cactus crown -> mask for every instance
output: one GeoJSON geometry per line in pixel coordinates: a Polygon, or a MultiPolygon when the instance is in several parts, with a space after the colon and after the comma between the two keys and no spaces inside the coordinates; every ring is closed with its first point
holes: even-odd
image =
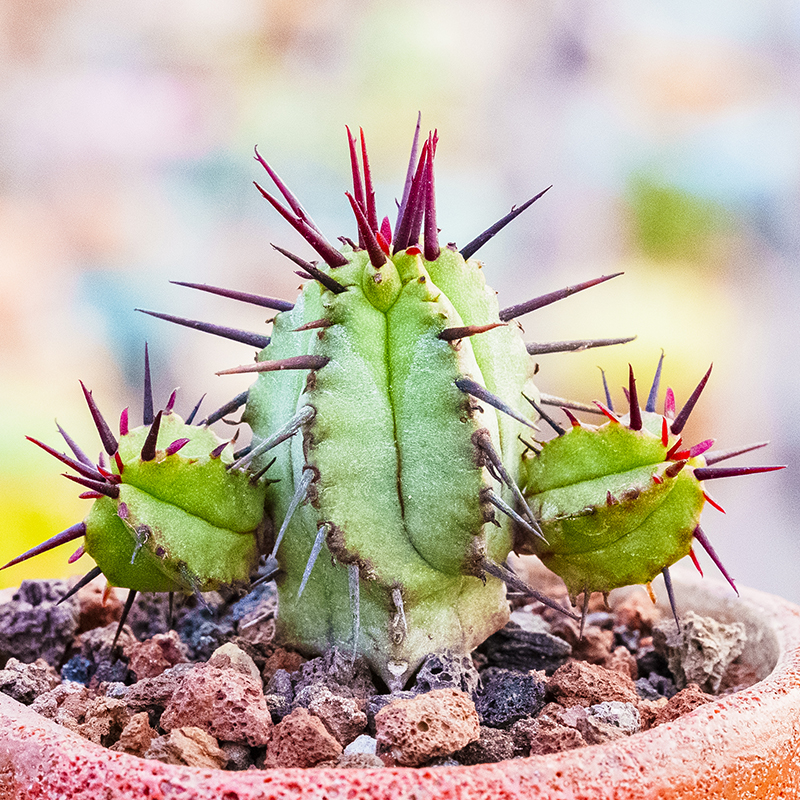
{"type": "Polygon", "coordinates": [[[365,658],[390,687],[402,687],[428,653],[446,648],[467,653],[507,620],[506,585],[572,614],[526,585],[504,565],[509,552],[536,553],[564,579],[573,598],[652,578],[683,557],[696,539],[715,557],[697,521],[707,496],[702,480],[775,468],[713,468],[703,454],[710,441],[685,449],[679,435],[708,375],[678,415],[669,391],[664,415],[654,413],[661,363],[644,411],[640,410],[631,369],[628,418],[615,415],[609,396],[599,408],[609,421],[599,428],[582,423],[565,407],[572,429],[565,431],[542,410],[542,404],[571,405],[537,391],[533,354],[622,343],[630,338],[526,345],[513,319],[616,276],[602,276],[501,310],[474,256],[480,247],[545,193],[540,191],[462,248],[439,245],[434,184],[435,131],[420,146],[418,124],[396,222],[378,218],[365,139],[348,136],[354,191],[346,193],[356,219],[358,237],[335,249],[270,165],[255,151],[282,199],[255,184],[263,197],[298,231],[323,262],[309,261],[276,246],[307,282],[294,302],[193,283],[182,285],[276,310],[271,337],[150,311],[150,315],[233,339],[258,349],[255,362],[218,373],[256,373],[255,385],[196,426],[173,413],[174,397],[156,417],[146,388],[144,426],[130,431],[125,410],[117,442],[87,391],[86,398],[112,465],[94,464],[66,437],[75,459],[36,442],[76,471],[94,505],[87,519],[11,562],[15,563],[63,542],[82,537],[98,565],[86,579],[103,572],[111,583],[136,591],[200,591],[254,578],[259,554],[268,556],[259,580],[274,576],[279,590],[279,635],[308,654],[337,645],[365,658]],[[243,406],[253,443],[237,453],[210,432],[206,425],[243,406]],[[539,417],[554,425],[560,436],[546,443],[537,442],[539,417]]]}

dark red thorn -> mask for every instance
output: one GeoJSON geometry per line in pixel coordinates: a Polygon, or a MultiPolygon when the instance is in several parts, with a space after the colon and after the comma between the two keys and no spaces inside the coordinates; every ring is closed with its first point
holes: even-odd
{"type": "Polygon", "coordinates": [[[717,502],[705,491],[703,491],[703,495],[706,501],[716,509],[724,514],[726,513],[725,509],[717,502]]]}
{"type": "Polygon", "coordinates": [[[293,329],[293,332],[298,332],[316,329],[321,329],[329,327],[334,324],[332,320],[326,318],[322,318],[305,324],[293,329]]]}
{"type": "Polygon", "coordinates": [[[60,434],[78,461],[94,470],[94,464],[92,461],[62,427],[56,422],[57,428],[60,434]]]}
{"type": "Polygon", "coordinates": [[[612,506],[618,504],[618,501],[614,497],[611,492],[612,491],[607,491],[606,503],[608,506],[612,506]]]}
{"type": "Polygon", "coordinates": [[[118,448],[118,443],[92,397],[92,393],[86,388],[82,381],[79,382],[81,386],[91,414],[104,448],[108,455],[112,455],[118,448]]]}
{"type": "Polygon", "coordinates": [[[267,308],[281,312],[290,310],[295,306],[291,302],[275,298],[201,284],[188,282],[176,281],[169,281],[172,284],[195,289],[254,305],[267,308]]]}
{"type": "Polygon", "coordinates": [[[38,446],[64,464],[70,467],[83,476],[94,479],[102,479],[102,476],[96,467],[92,466],[88,466],[84,463],[57,451],[48,445],[30,436],[25,436],[26,439],[38,446]]]}
{"type": "Polygon", "coordinates": [[[688,457],[693,458],[698,456],[710,449],[713,445],[715,440],[711,439],[706,439],[692,446],[688,452],[688,457]]]}
{"type": "Polygon", "coordinates": [[[668,387],[665,394],[664,411],[664,416],[668,419],[672,420],[675,416],[676,407],[674,393],[672,389],[668,387]]]}
{"type": "Polygon", "coordinates": [[[166,449],[166,455],[169,456],[173,455],[180,451],[185,445],[189,443],[190,439],[188,438],[180,438],[170,443],[166,449]]]}
{"type": "Polygon", "coordinates": [[[291,209],[297,216],[302,221],[321,234],[318,227],[310,217],[294,194],[289,190],[287,186],[277,174],[270,166],[260,155],[256,146],[255,151],[255,159],[259,162],[269,175],[275,185],[281,193],[291,209]]]}
{"type": "Polygon", "coordinates": [[[209,415],[201,424],[208,426],[218,421],[230,413],[235,411],[247,402],[249,395],[249,390],[245,390],[230,401],[209,415]]]}
{"type": "Polygon", "coordinates": [[[164,410],[164,414],[167,415],[173,413],[175,403],[178,389],[176,388],[171,394],[169,398],[166,406],[164,410]]]}
{"type": "Polygon", "coordinates": [[[535,426],[507,403],[473,380],[465,376],[454,381],[456,387],[461,391],[485,402],[531,428],[535,429],[535,426]]]}
{"type": "Polygon", "coordinates": [[[552,188],[552,184],[521,205],[512,207],[511,211],[480,234],[462,248],[460,249],[460,253],[465,260],[470,258],[485,244],[518,216],[544,195],[548,191],[552,188]]]}
{"type": "MultiPolygon", "coordinates": [[[[364,187],[356,150],[356,142],[348,126],[346,127],[351,167],[353,186],[353,193],[355,200],[351,199],[351,204],[354,204],[354,212],[356,204],[361,211],[366,222],[365,208],[364,187]]],[[[359,230],[359,245],[362,249],[366,247],[361,225],[359,220],[358,232],[359,230]]],[[[356,213],[357,221],[359,215],[356,213]]]]}
{"type": "Polygon", "coordinates": [[[377,269],[383,266],[387,261],[387,257],[377,240],[374,233],[370,228],[366,217],[362,208],[358,203],[357,199],[352,196],[348,191],[346,194],[356,217],[359,233],[359,240],[361,244],[368,252],[371,264],[377,269]]]}
{"type": "Polygon", "coordinates": [[[675,478],[682,470],[686,465],[687,461],[683,460],[682,461],[678,461],[671,464],[666,468],[664,472],[664,476],[670,478],[675,478]]]}
{"type": "Polygon", "coordinates": [[[667,460],[675,459],[680,450],[682,446],[682,437],[678,437],[678,438],[672,446],[668,451],[666,455],[667,460]]]}
{"type": "Polygon", "coordinates": [[[765,441],[744,447],[715,452],[710,454],[705,458],[707,466],[723,461],[754,450],[762,448],[770,443],[765,441]]]}
{"type": "Polygon", "coordinates": [[[601,368],[599,368],[601,373],[602,384],[603,386],[607,409],[613,412],[614,410],[612,398],[610,392],[607,381],[605,371],[601,368]]]}
{"type": "Polygon", "coordinates": [[[299,266],[326,288],[331,291],[338,294],[346,291],[346,287],[329,275],[316,267],[315,265],[272,243],[273,248],[299,266]]]}
{"type": "Polygon", "coordinates": [[[629,363],[629,390],[628,390],[630,409],[629,418],[629,427],[631,430],[638,431],[642,429],[642,421],[641,410],[638,401],[638,396],[634,373],[631,365],[629,363]]]}
{"type": "Polygon", "coordinates": [[[68,559],[68,563],[70,564],[74,563],[82,557],[85,553],[85,549],[83,545],[80,545],[77,549],[68,559]]]}
{"type": "Polygon", "coordinates": [[[652,477],[653,483],[657,485],[662,485],[664,482],[663,478],[659,476],[655,473],[652,477]]]}
{"type": "Polygon", "coordinates": [[[79,499],[98,499],[104,496],[101,493],[93,491],[88,491],[82,493],[78,495],[79,499]]]}
{"type": "Polygon", "coordinates": [[[147,343],[145,343],[144,381],[143,410],[143,425],[151,425],[154,417],[154,410],[151,372],[149,358],[149,352],[147,343]]]}
{"type": "Polygon", "coordinates": [[[0,570],[13,566],[65,543],[78,539],[86,534],[86,528],[85,523],[80,522],[61,532],[8,562],[0,570]]]}
{"type": "Polygon", "coordinates": [[[230,443],[230,441],[225,441],[220,444],[211,451],[209,455],[211,459],[219,459],[223,452],[230,443]]]}
{"type": "Polygon", "coordinates": [[[636,337],[630,337],[611,339],[576,340],[544,343],[538,343],[532,342],[526,343],[527,352],[531,355],[535,355],[566,352],[580,352],[587,349],[627,343],[634,340],[636,337]]]}
{"type": "Polygon", "coordinates": [[[438,338],[447,341],[452,341],[469,337],[506,325],[506,323],[492,323],[485,325],[473,325],[445,328],[438,334],[438,338]]]}
{"type": "Polygon", "coordinates": [[[682,431],[702,392],[710,376],[714,364],[712,364],[687,401],[672,423],[670,429],[673,434],[677,434],[682,431]]]}
{"type": "Polygon", "coordinates": [[[118,475],[121,476],[124,471],[124,466],[119,450],[114,455],[115,462],[118,470],[118,475]]]}
{"type": "Polygon", "coordinates": [[[425,203],[423,244],[424,248],[424,258],[428,261],[435,261],[441,253],[438,238],[438,232],[436,216],[436,210],[435,187],[433,158],[435,153],[435,139],[429,135],[429,155],[426,166],[425,177],[425,203]]]}
{"type": "Polygon", "coordinates": [[[619,424],[620,420],[607,406],[602,403],[598,401],[593,401],[598,408],[611,422],[619,424]]]}
{"type": "Polygon", "coordinates": [[[645,410],[649,412],[655,412],[660,384],[663,361],[665,356],[664,351],[662,350],[646,404],[645,410]]]}
{"type": "Polygon", "coordinates": [[[666,417],[662,417],[662,423],[661,438],[662,446],[667,447],[669,442],[669,436],[668,423],[666,417]]]}
{"type": "Polygon", "coordinates": [[[388,216],[385,216],[381,224],[379,233],[386,244],[386,248],[387,255],[390,255],[388,248],[391,244],[392,240],[392,234],[391,225],[388,216]]]}
{"type": "Polygon", "coordinates": [[[559,437],[565,434],[566,430],[544,411],[539,404],[523,393],[523,396],[530,404],[539,415],[553,430],[559,437]]]}
{"type": "Polygon", "coordinates": [[[725,567],[708,539],[698,524],[693,533],[694,538],[698,541],[736,593],[739,596],[739,592],[732,578],[725,567]]]}
{"type": "Polygon", "coordinates": [[[207,393],[204,393],[198,401],[190,413],[185,422],[185,424],[190,425],[192,424],[207,393]]]}
{"type": "Polygon", "coordinates": [[[378,225],[374,189],[366,144],[363,129],[359,128],[365,188],[366,214],[370,230],[378,232],[378,225]]]}
{"type": "MultiPolygon", "coordinates": [[[[404,216],[407,206],[417,162],[417,158],[421,125],[421,112],[418,112],[417,121],[409,160],[404,185],[403,194],[400,202],[398,205],[398,213],[395,225],[395,231],[399,227],[400,221],[404,216]]],[[[392,241],[390,236],[387,241],[392,241]]]]}
{"type": "Polygon", "coordinates": [[[778,466],[764,466],[742,467],[700,467],[695,469],[694,474],[697,479],[701,481],[727,477],[747,475],[768,472],[785,469],[786,465],[778,466]]]}
{"type": "Polygon", "coordinates": [[[103,573],[101,569],[98,565],[92,569],[85,575],[66,593],[59,599],[56,605],[59,605],[77,593],[81,589],[103,573]]]}
{"type": "Polygon", "coordinates": [[[255,372],[282,371],[282,370],[305,369],[317,370],[325,366],[330,361],[329,357],[313,355],[301,355],[281,359],[257,362],[250,365],[245,365],[217,372],[217,375],[235,374],[255,372]]]}
{"type": "Polygon", "coordinates": [[[159,411],[156,416],[151,426],[142,448],[140,457],[142,461],[151,461],[156,458],[157,446],[157,442],[163,411],[159,411]]]}
{"type": "Polygon", "coordinates": [[[398,219],[395,229],[393,248],[395,253],[406,249],[410,246],[418,244],[419,232],[424,211],[424,187],[423,178],[428,151],[428,142],[426,141],[422,148],[419,160],[411,185],[402,215],[398,219]],[[417,229],[417,237],[413,236],[415,226],[417,229]]]}
{"type": "Polygon", "coordinates": [[[690,548],[689,554],[694,565],[701,577],[705,577],[701,566],[693,549],[694,548],[690,548]]]}
{"type": "Polygon", "coordinates": [[[99,481],[72,475],[64,473],[63,476],[89,489],[100,493],[110,498],[115,499],[119,497],[120,490],[118,485],[108,483],[104,481],[99,481]]]}
{"type": "Polygon", "coordinates": [[[283,207],[281,203],[256,183],[253,183],[262,195],[295,229],[329,266],[334,267],[342,266],[348,263],[347,258],[330,244],[319,232],[305,221],[294,215],[288,210],[283,207]]]}
{"type": "Polygon", "coordinates": [[[576,293],[600,284],[623,274],[622,272],[612,274],[604,276],[567,287],[532,299],[523,303],[506,308],[500,311],[499,318],[505,322],[568,297],[576,293]]]}
{"type": "Polygon", "coordinates": [[[580,420],[567,408],[562,406],[561,409],[567,417],[573,427],[582,427],[580,420]]]}
{"type": "Polygon", "coordinates": [[[120,415],[119,430],[121,436],[126,436],[129,432],[129,408],[125,407],[122,411],[120,415]]]}
{"type": "Polygon", "coordinates": [[[262,349],[270,343],[270,337],[255,333],[232,328],[196,320],[187,319],[164,313],[137,308],[136,311],[192,329],[208,333],[262,349]]]}
{"type": "MultiPolygon", "coordinates": [[[[426,174],[427,170],[427,165],[431,157],[430,137],[425,143],[423,147],[420,165],[421,172],[419,182],[419,187],[413,207],[413,213],[410,226],[408,240],[409,245],[419,245],[422,231],[425,214],[427,190],[426,174]]],[[[414,197],[414,187],[412,184],[412,197],[414,197]]]]}

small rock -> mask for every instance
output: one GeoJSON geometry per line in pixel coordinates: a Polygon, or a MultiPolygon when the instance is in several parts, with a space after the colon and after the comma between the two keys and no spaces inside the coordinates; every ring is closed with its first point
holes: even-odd
{"type": "Polygon", "coordinates": [[[40,657],[53,666],[58,665],[73,640],[78,627],[79,605],[77,598],[73,596],[59,605],[56,605],[68,591],[69,585],[65,580],[27,580],[22,582],[10,601],[0,604],[0,664],[11,655],[25,663],[31,663],[40,657]]]}
{"type": "Polygon", "coordinates": [[[454,754],[454,758],[462,765],[471,765],[485,763],[494,763],[513,758],[516,753],[516,749],[513,737],[509,731],[491,727],[481,726],[479,739],[469,744],[464,748],[454,754]]]}
{"type": "Polygon", "coordinates": [[[171,730],[167,735],[153,739],[148,749],[142,757],[160,761],[169,764],[209,768],[223,768],[227,762],[227,757],[225,753],[218,745],[216,739],[201,728],[189,726],[171,730]]]}
{"type": "Polygon", "coordinates": [[[117,741],[130,720],[131,715],[124,701],[102,696],[92,700],[86,710],[84,721],[77,730],[80,734],[94,743],[109,747],[117,741]]]}
{"type": "Polygon", "coordinates": [[[69,729],[77,732],[79,726],[84,720],[90,696],[88,688],[78,683],[66,682],[39,696],[31,705],[31,709],[45,717],[51,719],[69,729]]]}
{"type": "Polygon", "coordinates": [[[383,708],[375,715],[376,737],[380,749],[391,755],[395,762],[403,766],[418,766],[438,757],[451,755],[479,737],[480,729],[478,715],[474,705],[468,695],[453,689],[440,689],[405,700],[396,700],[383,708]]]}
{"type": "Polygon", "coordinates": [[[536,633],[524,630],[514,623],[509,623],[502,629],[491,636],[480,646],[480,650],[486,655],[489,666],[526,671],[533,670],[542,670],[550,674],[565,662],[572,652],[570,645],[558,637],[547,633],[536,633]]]}
{"type": "Polygon", "coordinates": [[[230,611],[231,618],[236,624],[237,630],[240,636],[252,642],[262,644],[271,643],[275,635],[277,604],[277,590],[274,582],[269,581],[259,585],[234,604],[230,611]]]}
{"type": "Polygon", "coordinates": [[[482,725],[494,728],[508,728],[520,719],[538,714],[545,704],[545,693],[546,679],[543,673],[538,673],[534,671],[524,672],[494,668],[489,668],[481,674],[482,688],[475,694],[475,704],[482,725]]]}
{"type": "Polygon", "coordinates": [[[128,659],[128,666],[138,680],[157,676],[179,663],[185,663],[187,659],[187,649],[174,630],[164,634],[157,634],[142,642],[130,641],[125,645],[124,654],[128,659]]]}
{"type": "Polygon", "coordinates": [[[704,704],[715,701],[714,697],[704,692],[695,684],[690,684],[673,696],[658,712],[650,727],[672,721],[704,704]]]}
{"type": "Polygon", "coordinates": [[[365,769],[384,768],[384,762],[375,754],[361,753],[345,754],[343,753],[336,762],[334,766],[338,768],[365,769]]]}
{"type": "Polygon", "coordinates": [[[653,603],[645,589],[634,589],[629,591],[625,597],[614,608],[617,624],[630,630],[635,630],[646,636],[651,634],[654,625],[661,618],[661,613],[658,607],[653,603]]]}
{"type": "Polygon", "coordinates": [[[743,623],[723,624],[711,618],[704,618],[690,611],[683,614],[680,629],[672,621],[664,622],[653,630],[654,648],[666,658],[677,687],[681,690],[690,683],[696,683],[703,691],[716,694],[727,668],[742,653],[746,640],[746,631],[743,623]]]}
{"type": "Polygon", "coordinates": [[[534,633],[551,633],[550,624],[540,615],[526,609],[519,609],[511,612],[510,617],[510,621],[516,624],[523,630],[534,633]]]}
{"type": "Polygon", "coordinates": [[[362,708],[364,701],[357,701],[353,698],[347,698],[336,695],[326,688],[308,703],[308,711],[320,719],[328,731],[344,747],[365,731],[367,724],[367,717],[362,708]]]}
{"type": "Polygon", "coordinates": [[[377,693],[366,660],[359,658],[353,661],[351,654],[342,652],[333,647],[324,656],[312,659],[302,664],[297,672],[291,673],[292,684],[296,695],[305,687],[314,684],[323,684],[337,695],[367,699],[377,693]]]}
{"type": "Polygon", "coordinates": [[[611,653],[603,665],[609,669],[629,676],[632,680],[636,681],[639,675],[638,666],[635,656],[624,646],[617,646],[611,653]]]}
{"type": "Polygon", "coordinates": [[[157,676],[141,680],[129,687],[125,694],[126,703],[133,712],[148,711],[156,721],[170,701],[175,692],[181,684],[186,674],[195,668],[191,663],[177,665],[157,676]]]}
{"type": "Polygon", "coordinates": [[[200,664],[187,672],[172,696],[161,717],[160,726],[166,730],[188,726],[199,727],[218,739],[257,747],[265,745],[269,739],[272,722],[260,682],[238,671],[200,664]]]}
{"type": "Polygon", "coordinates": [[[8,659],[5,668],[0,671],[0,691],[21,703],[29,706],[39,696],[53,689],[62,682],[53,668],[45,660],[40,658],[32,663],[23,663],[13,657],[8,659]]]}
{"type": "Polygon", "coordinates": [[[402,699],[404,700],[411,699],[417,696],[416,692],[402,690],[404,691],[396,691],[389,694],[371,696],[367,702],[366,710],[368,722],[368,731],[371,735],[375,736],[375,715],[383,708],[396,700],[402,699]]]}
{"type": "Polygon", "coordinates": [[[261,673],[252,658],[241,649],[233,643],[227,642],[215,650],[208,662],[208,666],[218,667],[224,669],[233,669],[250,678],[257,683],[261,684],[261,673]]]}
{"type": "Polygon", "coordinates": [[[346,755],[352,755],[361,753],[374,755],[377,751],[377,740],[374,738],[363,733],[357,737],[345,747],[343,753],[346,755]]]}
{"type": "Polygon", "coordinates": [[[469,655],[455,654],[447,650],[441,653],[433,653],[427,657],[418,671],[411,691],[418,693],[424,693],[437,689],[451,688],[471,695],[477,690],[480,680],[478,673],[469,655]]]}
{"type": "Polygon", "coordinates": [[[262,679],[266,686],[268,685],[277,671],[284,671],[288,674],[297,672],[306,659],[298,653],[277,647],[268,657],[262,670],[262,679]]]}
{"type": "Polygon", "coordinates": [[[127,659],[120,656],[135,640],[129,626],[124,626],[118,638],[114,653],[112,653],[112,644],[116,635],[118,624],[113,622],[102,628],[97,628],[84,632],[79,638],[80,654],[94,665],[91,681],[95,684],[102,682],[120,681],[124,682],[128,674],[128,666],[127,659]]]}
{"type": "Polygon", "coordinates": [[[589,706],[612,700],[636,704],[638,698],[634,684],[630,677],[607,669],[601,666],[577,661],[570,661],[554,673],[547,685],[547,695],[557,702],[567,707],[575,705],[589,706]]]}
{"type": "Polygon", "coordinates": [[[215,649],[228,640],[235,634],[235,628],[233,620],[227,617],[217,619],[216,610],[222,603],[222,599],[214,593],[205,593],[204,598],[208,606],[193,607],[191,598],[182,610],[177,625],[177,630],[181,639],[187,647],[189,652],[189,658],[194,661],[207,661],[215,649]]]}
{"type": "Polygon", "coordinates": [[[63,680],[76,682],[84,685],[88,685],[94,672],[94,665],[90,660],[80,655],[75,655],[66,662],[61,670],[61,675],[63,680]]]}
{"type": "Polygon", "coordinates": [[[79,590],[76,595],[79,607],[78,634],[99,627],[104,627],[119,620],[123,609],[123,604],[115,591],[106,591],[106,580],[94,580],[79,590]]]}
{"type": "Polygon", "coordinates": [[[228,760],[226,767],[228,770],[241,771],[250,769],[253,764],[251,749],[245,745],[228,742],[220,742],[219,745],[225,754],[228,760]]]}
{"type": "Polygon", "coordinates": [[[158,733],[150,726],[147,712],[140,712],[133,715],[123,729],[118,740],[110,748],[115,751],[123,752],[138,756],[142,756],[148,749],[153,739],[158,738],[158,733]]]}
{"type": "Polygon", "coordinates": [[[549,716],[531,719],[520,720],[512,727],[510,732],[518,752],[525,756],[556,753],[584,746],[588,744],[577,729],[562,724],[549,716]]]}
{"type": "Polygon", "coordinates": [[[320,719],[312,715],[304,708],[298,706],[275,727],[268,744],[264,761],[265,768],[289,768],[296,767],[307,768],[327,760],[337,760],[343,750],[338,741],[329,733],[320,719]]]}
{"type": "Polygon", "coordinates": [[[630,703],[624,703],[617,701],[610,701],[591,706],[587,709],[589,716],[606,725],[613,725],[626,735],[631,735],[638,732],[641,727],[641,719],[636,706],[630,703]]]}

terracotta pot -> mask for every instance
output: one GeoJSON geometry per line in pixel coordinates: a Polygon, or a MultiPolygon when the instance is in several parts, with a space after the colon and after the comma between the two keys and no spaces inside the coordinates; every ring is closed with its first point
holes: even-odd
{"type": "Polygon", "coordinates": [[[443,800],[538,798],[779,798],[800,797],[800,608],[778,598],[755,591],[743,590],[741,600],[732,596],[730,589],[704,581],[676,582],[682,606],[724,621],[742,620],[747,625],[750,642],[745,657],[764,679],[749,689],[704,706],[670,724],[612,743],[559,754],[471,767],[415,769],[348,770],[275,770],[236,772],[176,767],[105,750],[43,718],[0,693],[0,800],[133,798],[203,800],[255,800],[305,798],[350,800],[396,798],[443,800]]]}

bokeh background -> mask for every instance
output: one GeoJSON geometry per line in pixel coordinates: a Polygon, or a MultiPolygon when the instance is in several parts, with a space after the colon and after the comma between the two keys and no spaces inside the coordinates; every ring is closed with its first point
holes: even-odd
{"type": "MultiPolygon", "coordinates": [[[[54,460],[23,439],[26,433],[61,447],[53,417],[93,453],[100,448],[78,385],[81,377],[111,420],[126,405],[140,415],[144,341],[149,341],[159,402],[180,385],[178,410],[186,413],[204,391],[208,411],[248,386],[245,376],[215,377],[214,371],[249,360],[249,348],[146,317],[133,309],[148,308],[264,331],[264,311],[170,285],[169,279],[204,282],[291,299],[299,280],[269,245],[274,241],[309,256],[311,252],[251,187],[263,175],[251,156],[255,143],[297,192],[329,238],[355,232],[344,191],[348,183],[344,125],[363,126],[370,145],[380,209],[393,216],[417,110],[425,126],[438,128],[437,185],[442,240],[463,244],[513,206],[552,183],[555,188],[480,253],[503,305],[609,272],[624,270],[625,276],[521,319],[531,341],[639,334],[626,346],[538,358],[544,391],[587,401],[600,396],[599,364],[619,388],[631,362],[646,386],[662,348],[667,352],[663,376],[682,401],[713,360],[714,374],[686,433],[694,441],[713,435],[722,447],[769,439],[773,444],[745,461],[790,464],[783,473],[715,482],[710,488],[728,515],[707,510],[703,525],[737,581],[800,601],[797,478],[800,212],[800,6],[793,0],[550,0],[546,2],[454,0],[321,0],[5,0],[0,3],[0,561],[81,519],[87,509],[54,460]]],[[[63,549],[0,574],[0,587],[28,577],[88,571],[87,557],[68,567],[63,549]]]]}

